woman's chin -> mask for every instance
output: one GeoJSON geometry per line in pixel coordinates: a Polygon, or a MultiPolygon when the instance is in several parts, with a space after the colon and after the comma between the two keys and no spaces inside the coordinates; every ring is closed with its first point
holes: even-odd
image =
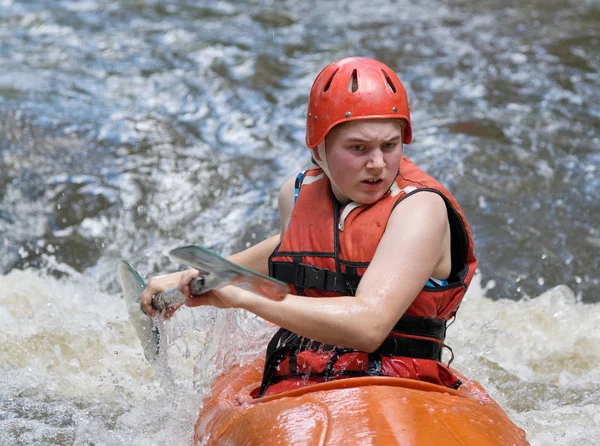
{"type": "Polygon", "coordinates": [[[384,196],[386,191],[382,189],[374,190],[355,190],[350,191],[346,191],[334,190],[334,194],[336,198],[340,204],[344,205],[350,202],[355,202],[360,204],[369,205],[374,203],[380,199],[384,196]]]}
{"type": "Polygon", "coordinates": [[[348,201],[353,201],[360,204],[365,205],[369,205],[374,203],[381,199],[384,194],[382,193],[355,193],[357,194],[352,194],[348,201]]]}

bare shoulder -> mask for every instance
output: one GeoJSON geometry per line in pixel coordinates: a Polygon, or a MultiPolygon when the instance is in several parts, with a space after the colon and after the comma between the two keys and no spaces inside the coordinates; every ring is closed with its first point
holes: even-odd
{"type": "Polygon", "coordinates": [[[280,189],[278,197],[278,202],[280,221],[280,233],[282,238],[289,222],[294,205],[294,193],[296,176],[292,176],[284,182],[280,189]]]}
{"type": "Polygon", "coordinates": [[[451,266],[451,234],[447,208],[443,197],[434,192],[424,191],[413,194],[398,204],[389,219],[382,241],[378,247],[384,259],[394,256],[405,257],[406,261],[414,261],[423,266],[426,273],[435,277],[446,278],[450,274],[451,266]]]}
{"type": "Polygon", "coordinates": [[[293,200],[294,191],[296,178],[296,174],[286,179],[282,186],[281,187],[279,193],[279,199],[287,199],[291,198],[293,200]]]}
{"type": "Polygon", "coordinates": [[[448,224],[447,208],[444,199],[439,194],[429,191],[423,191],[415,193],[401,201],[392,212],[387,226],[399,224],[401,225],[424,224],[440,229],[445,228],[448,224]]]}

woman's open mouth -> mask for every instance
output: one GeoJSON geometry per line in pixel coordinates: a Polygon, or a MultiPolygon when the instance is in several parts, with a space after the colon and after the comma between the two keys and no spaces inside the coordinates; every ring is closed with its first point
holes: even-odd
{"type": "Polygon", "coordinates": [[[383,180],[379,178],[374,178],[376,179],[370,179],[364,180],[361,182],[367,186],[367,187],[372,188],[376,188],[380,186],[383,181],[383,180]]]}

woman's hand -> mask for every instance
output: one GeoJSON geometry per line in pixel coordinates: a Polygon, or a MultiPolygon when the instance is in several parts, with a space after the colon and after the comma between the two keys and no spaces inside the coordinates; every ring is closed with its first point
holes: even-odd
{"type": "Polygon", "coordinates": [[[177,287],[181,280],[181,276],[187,271],[184,271],[155,277],[150,280],[142,294],[140,304],[144,312],[150,316],[154,317],[162,314],[167,318],[171,317],[172,315],[182,304],[172,305],[163,313],[152,306],[152,300],[153,296],[161,292],[177,287]]]}
{"type": "Polygon", "coordinates": [[[246,291],[238,287],[232,286],[226,286],[217,290],[211,290],[199,296],[191,295],[189,289],[189,281],[194,278],[192,277],[185,283],[186,278],[182,278],[179,290],[183,294],[187,296],[185,303],[186,306],[193,307],[209,305],[219,308],[238,308],[242,306],[246,291]]]}
{"type": "Polygon", "coordinates": [[[191,294],[190,283],[193,279],[201,275],[201,271],[194,269],[189,269],[184,271],[155,277],[150,280],[142,294],[140,304],[145,313],[152,317],[160,315],[168,319],[184,304],[190,307],[195,307],[208,305],[220,308],[235,308],[240,307],[243,301],[253,294],[238,287],[232,286],[227,286],[217,290],[211,290],[198,296],[191,294]],[[152,300],[153,296],[159,293],[173,288],[177,288],[179,292],[187,298],[184,303],[170,305],[163,313],[152,306],[152,300]]]}
{"type": "Polygon", "coordinates": [[[228,308],[237,307],[236,292],[235,294],[236,287],[227,286],[218,290],[210,290],[200,295],[191,295],[190,282],[201,275],[201,271],[194,269],[190,269],[182,272],[180,278],[178,286],[178,291],[186,297],[185,306],[194,307],[210,305],[219,308],[228,308]],[[232,290],[227,290],[231,288],[235,288],[232,290]]]}

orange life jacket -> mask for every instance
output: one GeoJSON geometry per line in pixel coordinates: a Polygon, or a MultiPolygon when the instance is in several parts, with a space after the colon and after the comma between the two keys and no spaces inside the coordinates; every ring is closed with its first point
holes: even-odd
{"type": "Polygon", "coordinates": [[[271,276],[288,283],[296,294],[317,297],[329,297],[354,294],[360,280],[373,257],[392,211],[405,198],[421,191],[438,193],[446,203],[451,233],[451,251],[452,267],[446,285],[434,287],[425,285],[379,349],[372,353],[319,344],[283,329],[278,332],[269,344],[261,395],[271,385],[274,389],[279,382],[304,376],[302,383],[311,379],[315,382],[358,374],[375,374],[420,379],[452,387],[460,385],[458,378],[440,362],[447,321],[454,316],[476,269],[472,236],[464,215],[452,195],[438,182],[419,168],[407,158],[403,156],[400,171],[386,195],[371,205],[348,204],[342,208],[333,195],[329,180],[320,168],[309,169],[297,183],[298,194],[289,225],[281,242],[269,258],[269,271],[271,276]]]}

